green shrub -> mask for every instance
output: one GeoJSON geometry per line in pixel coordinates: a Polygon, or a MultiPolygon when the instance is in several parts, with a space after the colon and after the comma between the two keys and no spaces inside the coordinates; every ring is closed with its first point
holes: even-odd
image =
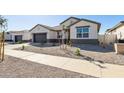
{"type": "Polygon", "coordinates": [[[82,55],[80,53],[80,48],[77,48],[75,52],[76,55],[78,56],[82,55]]]}
{"type": "Polygon", "coordinates": [[[16,42],[16,44],[22,44],[23,42],[24,41],[20,41],[16,42]]]}

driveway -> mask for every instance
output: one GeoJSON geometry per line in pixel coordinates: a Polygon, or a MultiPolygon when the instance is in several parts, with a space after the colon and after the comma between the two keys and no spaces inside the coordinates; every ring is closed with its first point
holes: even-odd
{"type": "Polygon", "coordinates": [[[103,64],[104,63],[94,62],[96,61],[92,62],[91,62],[84,60],[69,58],[62,57],[49,55],[44,54],[40,54],[31,52],[21,51],[16,50],[12,50],[12,47],[11,49],[6,47],[5,54],[8,55],[18,58],[26,60],[31,61],[42,64],[55,67],[71,71],[76,72],[83,74],[84,74],[96,77],[124,77],[124,66],[117,65],[105,63],[103,64]]]}

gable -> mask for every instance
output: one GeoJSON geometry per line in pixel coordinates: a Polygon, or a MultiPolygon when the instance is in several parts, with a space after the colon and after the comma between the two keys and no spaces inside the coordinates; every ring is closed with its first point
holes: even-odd
{"type": "Polygon", "coordinates": [[[83,26],[89,26],[90,27],[92,31],[97,31],[98,33],[98,27],[99,29],[98,24],[96,24],[86,21],[82,20],[78,22],[71,26],[71,28],[73,28],[83,26]]]}
{"type": "Polygon", "coordinates": [[[62,27],[63,25],[67,27],[68,26],[69,26],[74,23],[80,20],[80,19],[72,17],[69,18],[61,23],[60,24],[62,27]]]}
{"type": "Polygon", "coordinates": [[[96,26],[96,30],[99,32],[101,25],[100,23],[93,21],[85,19],[81,19],[83,20],[78,21],[71,25],[70,26],[70,27],[78,24],[82,25],[83,26],[96,26]],[[81,23],[82,24],[80,24],[80,23],[81,23]]]}
{"type": "Polygon", "coordinates": [[[50,30],[40,25],[37,25],[31,29],[30,32],[33,33],[39,33],[46,32],[50,31],[50,30]]]}

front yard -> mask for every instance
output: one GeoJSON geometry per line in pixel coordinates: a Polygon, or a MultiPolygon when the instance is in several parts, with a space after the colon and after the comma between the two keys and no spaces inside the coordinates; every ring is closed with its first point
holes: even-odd
{"type": "MultiPolygon", "coordinates": [[[[51,46],[42,45],[38,44],[40,45],[35,45],[25,46],[23,51],[28,51],[37,53],[41,53],[51,55],[59,56],[68,57],[81,59],[85,59],[91,61],[97,61],[101,63],[110,63],[115,64],[124,65],[124,55],[116,55],[114,51],[110,49],[106,49],[101,47],[97,45],[88,45],[84,44],[80,45],[75,45],[72,47],[67,47],[67,49],[61,49],[60,46],[53,46],[49,45],[51,46]],[[75,52],[77,48],[80,48],[80,51],[81,55],[79,56],[75,55],[75,52]]],[[[20,48],[16,48],[17,50],[21,50],[21,46],[20,48]]]]}

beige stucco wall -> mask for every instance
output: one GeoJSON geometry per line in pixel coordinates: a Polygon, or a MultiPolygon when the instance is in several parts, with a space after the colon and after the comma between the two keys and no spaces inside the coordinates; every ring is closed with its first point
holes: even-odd
{"type": "Polygon", "coordinates": [[[124,39],[124,25],[120,27],[108,33],[106,33],[111,35],[113,35],[111,34],[117,35],[117,39],[124,39]]]}
{"type": "Polygon", "coordinates": [[[7,32],[9,33],[8,35],[6,31],[4,36],[6,41],[7,40],[12,40],[12,36],[11,33],[7,32]]]}
{"type": "Polygon", "coordinates": [[[83,20],[77,23],[72,26],[71,25],[70,32],[70,38],[73,39],[98,39],[98,32],[97,28],[98,30],[98,25],[90,22],[84,21],[83,20]],[[90,38],[77,38],[76,36],[77,30],[76,32],[76,27],[78,27],[79,26],[90,26],[89,37],[90,38]]]}
{"type": "Polygon", "coordinates": [[[57,39],[57,32],[53,31],[49,31],[48,34],[49,34],[49,38],[47,39],[57,39]]]}
{"type": "Polygon", "coordinates": [[[110,42],[114,43],[118,40],[120,39],[124,39],[124,26],[122,26],[108,33],[106,33],[106,39],[107,37],[106,43],[107,41],[109,45],[110,42]]]}
{"type": "Polygon", "coordinates": [[[27,32],[20,32],[16,31],[18,32],[11,32],[11,37],[14,42],[15,40],[15,35],[22,35],[22,40],[30,40],[31,39],[31,35],[30,32],[25,31],[27,32]]]}
{"type": "MultiPolygon", "coordinates": [[[[117,39],[124,39],[124,25],[120,27],[116,29],[115,35],[116,34],[117,35],[117,39]]],[[[114,33],[114,32],[113,31],[113,33],[114,33]]]]}
{"type": "Polygon", "coordinates": [[[38,26],[34,28],[31,32],[31,36],[33,39],[33,33],[47,33],[47,39],[56,39],[57,37],[57,32],[51,31],[50,30],[39,25],[38,26]]]}

